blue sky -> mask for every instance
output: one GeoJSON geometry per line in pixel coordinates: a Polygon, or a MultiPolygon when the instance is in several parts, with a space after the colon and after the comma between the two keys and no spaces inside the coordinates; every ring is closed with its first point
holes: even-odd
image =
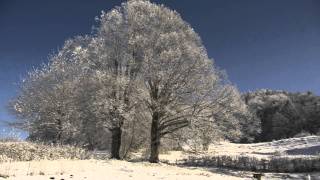
{"type": "MultiPolygon", "coordinates": [[[[242,92],[264,88],[294,91],[312,91],[320,95],[320,1],[316,0],[205,0],[198,1],[156,0],[152,2],[162,3],[169,7],[178,11],[186,21],[190,23],[203,40],[210,57],[215,59],[216,64],[227,71],[229,78],[242,92]]],[[[26,72],[46,61],[49,54],[56,52],[66,39],[79,35],[89,34],[93,25],[95,24],[94,17],[99,15],[102,10],[109,10],[116,5],[120,5],[122,1],[110,0],[56,0],[52,1],[34,0],[0,0],[0,120],[10,120],[15,118],[7,114],[5,107],[9,99],[16,95],[19,79],[24,76],[26,72]]]]}

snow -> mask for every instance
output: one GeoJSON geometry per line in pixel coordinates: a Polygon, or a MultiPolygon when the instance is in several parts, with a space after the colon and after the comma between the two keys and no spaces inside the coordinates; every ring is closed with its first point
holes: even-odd
{"type": "MultiPolygon", "coordinates": [[[[207,180],[212,179],[216,180],[225,179],[229,180],[238,179],[252,179],[253,172],[240,171],[225,169],[198,167],[180,167],[168,164],[187,157],[189,153],[178,151],[171,151],[165,154],[161,154],[160,158],[162,162],[170,162],[168,163],[150,164],[152,163],[144,162],[138,160],[130,162],[126,161],[110,160],[68,160],[64,159],[58,160],[39,160],[19,162],[6,162],[0,164],[0,180],[2,175],[8,175],[10,180],[32,180],[49,179],[53,177],[57,180],[63,180],[71,179],[80,180],[84,179],[93,180],[102,180],[106,179],[119,180],[141,180],[145,179],[156,180],[166,179],[173,180],[207,180]]],[[[286,139],[277,141],[263,143],[249,144],[237,144],[226,142],[221,142],[211,145],[208,154],[215,155],[239,155],[244,154],[246,155],[264,158],[277,152],[285,152],[296,149],[302,150],[300,155],[304,155],[312,147],[320,147],[320,136],[309,136],[307,137],[286,139]]],[[[320,179],[320,173],[289,174],[271,173],[266,173],[263,179],[307,179],[308,175],[313,180],[320,179]]],[[[135,154],[138,159],[140,154],[135,154]]],[[[203,155],[203,152],[198,155],[203,155]]]]}
{"type": "Polygon", "coordinates": [[[259,143],[247,144],[238,144],[226,142],[221,142],[214,144],[210,146],[208,154],[211,155],[241,155],[252,156],[260,158],[267,158],[274,155],[282,154],[288,156],[299,156],[310,155],[315,156],[319,155],[320,151],[320,136],[306,136],[308,137],[292,138],[275,141],[259,143]]]}
{"type": "Polygon", "coordinates": [[[83,179],[98,180],[108,179],[117,180],[124,180],[129,179],[133,180],[154,179],[163,179],[174,180],[176,179],[191,180],[195,179],[200,180],[217,179],[215,180],[224,179],[243,179],[240,177],[234,176],[221,173],[211,172],[203,168],[183,168],[162,164],[152,164],[145,162],[136,163],[123,161],[111,160],[106,161],[92,160],[58,160],[54,161],[42,160],[40,161],[5,163],[1,165],[0,170],[1,174],[9,175],[11,180],[33,180],[48,179],[53,176],[56,179],[75,179],[79,180],[83,179]]]}

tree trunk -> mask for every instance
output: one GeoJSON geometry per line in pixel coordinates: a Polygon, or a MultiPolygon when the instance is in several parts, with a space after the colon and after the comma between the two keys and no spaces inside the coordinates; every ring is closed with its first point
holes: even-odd
{"type": "Polygon", "coordinates": [[[111,130],[112,136],[111,153],[111,158],[118,159],[120,159],[120,155],[121,139],[122,131],[121,127],[116,127],[111,130]]]}
{"type": "Polygon", "coordinates": [[[156,112],[154,112],[152,118],[151,135],[151,152],[149,160],[149,162],[154,163],[158,163],[159,161],[159,156],[160,138],[159,121],[159,114],[156,112]]]}
{"type": "Polygon", "coordinates": [[[61,144],[62,134],[62,124],[61,120],[58,120],[58,131],[57,140],[59,144],[61,144]]]}
{"type": "Polygon", "coordinates": [[[204,151],[208,151],[209,149],[209,143],[208,142],[204,142],[202,146],[202,150],[204,151]]]}
{"type": "Polygon", "coordinates": [[[57,131],[55,136],[55,140],[54,138],[53,143],[57,145],[61,145],[62,143],[61,138],[62,140],[62,123],[60,119],[57,119],[56,121],[57,131]]]}

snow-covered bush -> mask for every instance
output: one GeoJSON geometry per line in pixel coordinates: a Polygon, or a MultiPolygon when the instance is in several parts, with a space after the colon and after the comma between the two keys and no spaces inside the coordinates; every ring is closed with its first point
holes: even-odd
{"type": "Polygon", "coordinates": [[[277,157],[275,156],[268,159],[263,159],[257,158],[253,156],[228,156],[224,155],[222,156],[201,156],[203,157],[195,156],[191,156],[186,159],[180,161],[177,163],[181,165],[192,166],[217,167],[220,167],[252,171],[275,172],[282,173],[305,172],[311,172],[320,170],[320,156],[298,156],[300,157],[292,156],[283,156],[277,157]]]}
{"type": "Polygon", "coordinates": [[[83,149],[71,146],[53,146],[33,143],[27,142],[1,142],[0,145],[0,162],[15,161],[26,161],[46,159],[52,160],[59,159],[84,159],[89,158],[89,153],[83,149]]]}
{"type": "Polygon", "coordinates": [[[301,132],[295,135],[294,137],[298,138],[301,137],[311,136],[312,134],[306,131],[301,131],[301,132]]]}

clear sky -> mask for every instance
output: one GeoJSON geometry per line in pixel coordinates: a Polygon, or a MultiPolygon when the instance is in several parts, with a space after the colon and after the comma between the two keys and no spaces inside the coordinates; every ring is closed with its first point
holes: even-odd
{"type": "MultiPolygon", "coordinates": [[[[216,64],[227,71],[229,78],[242,92],[264,88],[273,89],[279,89],[291,91],[312,91],[320,95],[320,0],[191,0],[154,0],[153,2],[162,3],[169,7],[178,11],[186,21],[190,23],[195,30],[201,37],[206,47],[210,57],[215,59],[216,64]]],[[[66,39],[78,35],[90,34],[92,25],[96,24],[93,17],[100,15],[101,9],[107,11],[116,5],[120,5],[121,0],[0,0],[0,121],[13,119],[6,111],[5,106],[10,98],[16,95],[18,81],[25,75],[27,71],[47,61],[47,56],[61,47],[66,39]]]]}

